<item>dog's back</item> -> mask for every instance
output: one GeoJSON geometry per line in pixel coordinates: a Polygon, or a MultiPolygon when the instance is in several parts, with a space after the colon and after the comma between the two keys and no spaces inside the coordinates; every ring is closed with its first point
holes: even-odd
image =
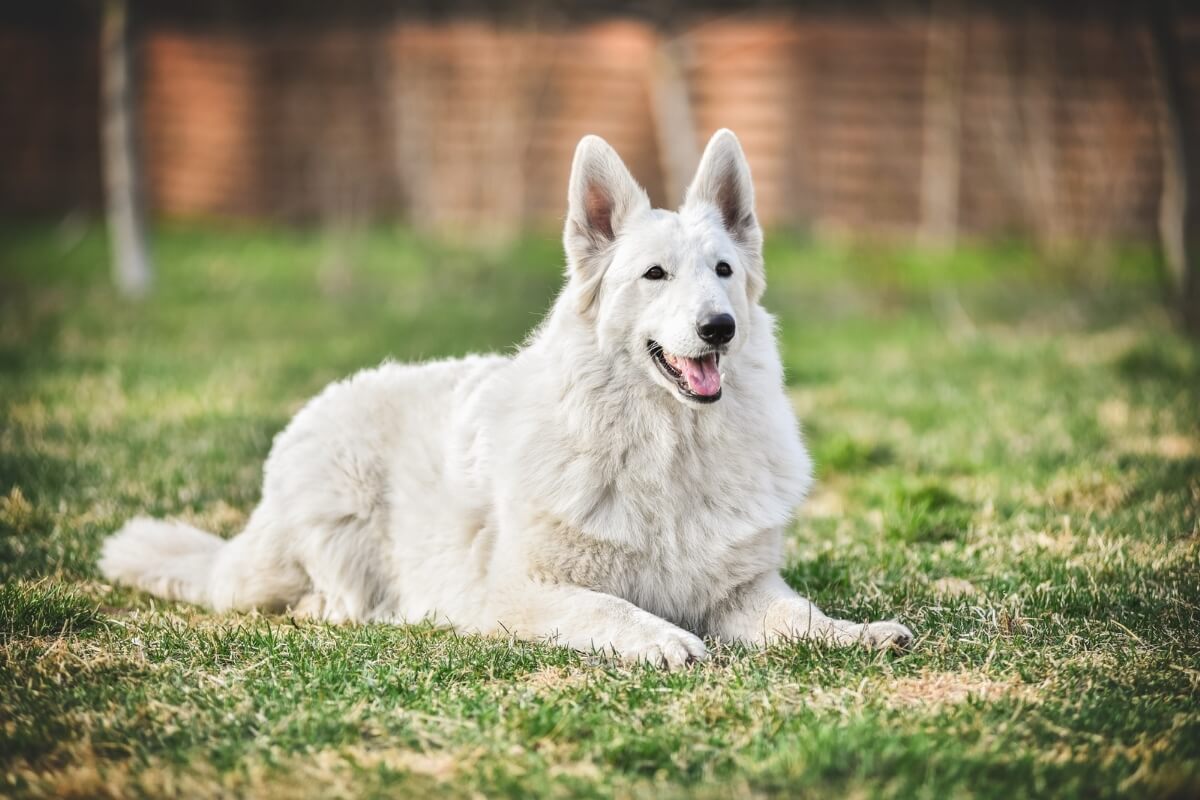
{"type": "Polygon", "coordinates": [[[243,532],[230,542],[179,522],[134,518],[106,542],[99,565],[104,576],[163,597],[205,605],[219,610],[303,608],[331,621],[391,618],[397,602],[389,531],[419,508],[438,510],[454,503],[442,481],[449,458],[450,422],[457,404],[465,401],[489,374],[511,361],[503,357],[472,357],[413,365],[386,364],[331,385],[308,403],[276,438],[265,467],[262,501],[243,532]]]}

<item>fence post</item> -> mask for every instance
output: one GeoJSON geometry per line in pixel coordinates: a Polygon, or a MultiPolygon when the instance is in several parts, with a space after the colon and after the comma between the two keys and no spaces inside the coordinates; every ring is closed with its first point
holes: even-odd
{"type": "Polygon", "coordinates": [[[102,12],[100,49],[101,97],[101,136],[103,144],[103,168],[112,264],[116,286],[121,293],[130,297],[140,297],[148,292],[152,278],[152,269],[146,243],[144,218],[139,189],[139,163],[135,129],[136,109],[130,36],[131,24],[128,0],[106,0],[102,12]]]}

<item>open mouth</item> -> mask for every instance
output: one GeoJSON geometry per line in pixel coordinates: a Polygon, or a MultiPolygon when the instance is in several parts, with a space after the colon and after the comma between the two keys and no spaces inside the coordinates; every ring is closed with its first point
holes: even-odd
{"type": "Polygon", "coordinates": [[[697,358],[676,356],[666,352],[661,345],[651,339],[647,344],[648,351],[659,369],[676,387],[680,394],[686,398],[701,403],[711,403],[720,399],[722,390],[719,368],[720,354],[714,351],[697,358]]]}

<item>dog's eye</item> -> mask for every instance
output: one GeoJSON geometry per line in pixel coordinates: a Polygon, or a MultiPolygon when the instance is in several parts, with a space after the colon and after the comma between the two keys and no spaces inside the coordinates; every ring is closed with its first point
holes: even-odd
{"type": "Polygon", "coordinates": [[[716,266],[715,270],[717,275],[721,277],[728,277],[732,275],[732,267],[727,262],[721,261],[716,266]]]}
{"type": "Polygon", "coordinates": [[[650,280],[660,280],[666,277],[666,274],[662,267],[658,265],[653,265],[644,273],[643,277],[650,280]]]}

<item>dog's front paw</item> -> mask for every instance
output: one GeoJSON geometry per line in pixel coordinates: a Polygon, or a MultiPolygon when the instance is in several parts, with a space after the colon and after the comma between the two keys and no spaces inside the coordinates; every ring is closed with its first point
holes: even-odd
{"type": "Polygon", "coordinates": [[[653,626],[645,630],[633,630],[611,645],[613,651],[621,660],[629,662],[643,662],[672,669],[679,669],[690,663],[702,661],[709,656],[702,640],[693,634],[668,624],[653,626]]]}
{"type": "Polygon", "coordinates": [[[910,629],[900,623],[892,621],[882,621],[859,624],[849,623],[839,626],[841,634],[841,642],[847,644],[858,643],[874,650],[909,650],[915,638],[910,629]]]}

